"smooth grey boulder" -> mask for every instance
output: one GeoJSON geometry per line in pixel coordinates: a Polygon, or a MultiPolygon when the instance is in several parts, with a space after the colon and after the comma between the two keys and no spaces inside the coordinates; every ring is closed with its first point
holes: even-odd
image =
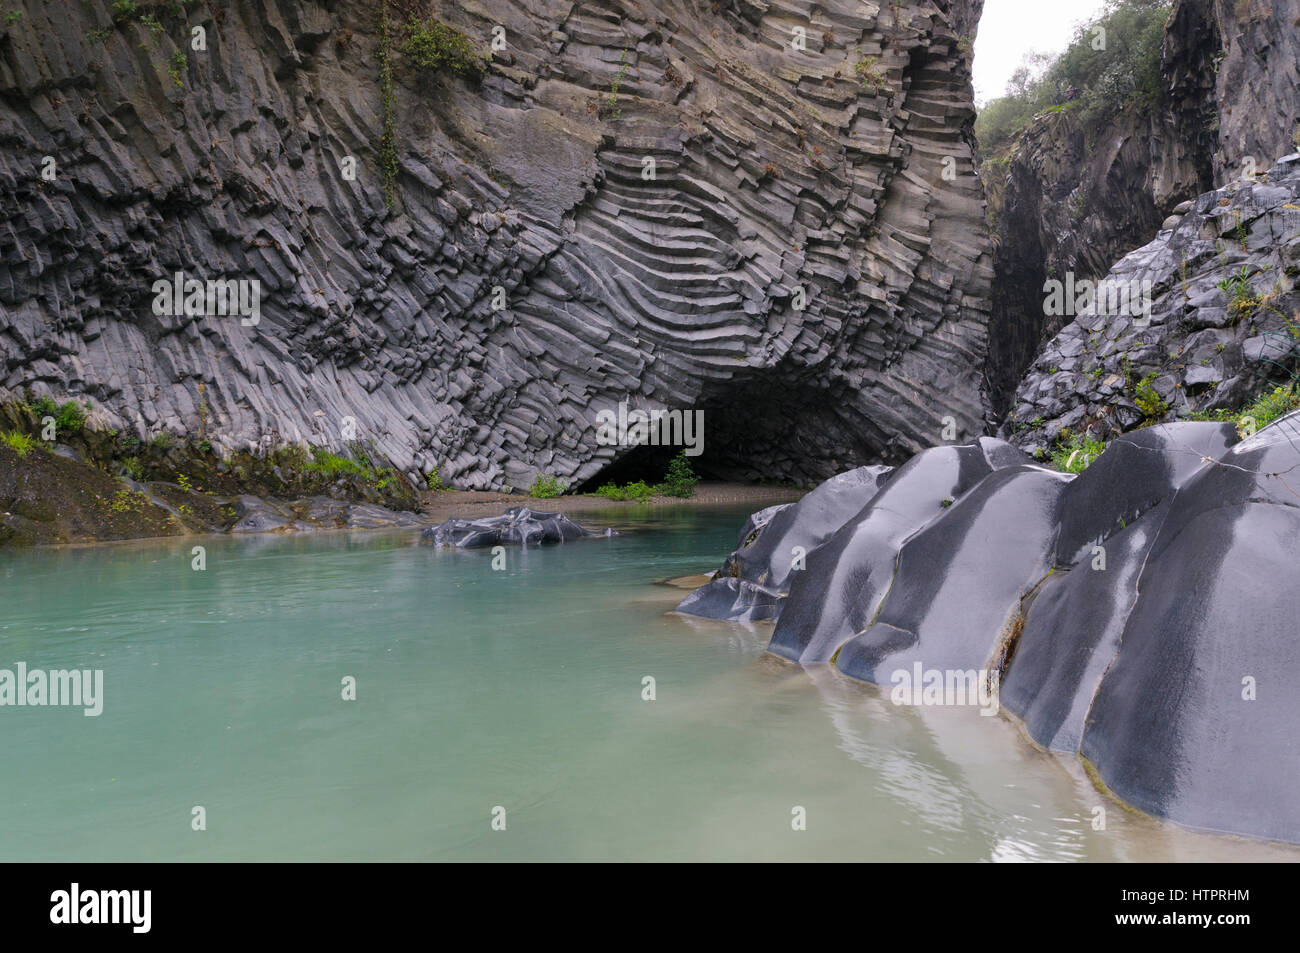
{"type": "Polygon", "coordinates": [[[1238,437],[1232,425],[1215,423],[1178,423],[1144,429],[1119,438],[1063,492],[1054,574],[1035,592],[1014,647],[1014,657],[1001,682],[1001,704],[1021,719],[1031,737],[1046,748],[1077,751],[1087,711],[1107,666],[1117,653],[1123,629],[1137,596],[1138,576],[1179,487],[1202,468],[1205,457],[1220,457],[1238,437]]]}
{"type": "Polygon", "coordinates": [[[511,507],[502,516],[470,520],[453,518],[423,530],[420,541],[434,545],[468,549],[499,545],[536,546],[546,543],[560,543],[583,538],[618,535],[611,528],[598,532],[585,529],[563,514],[534,511],[527,507],[511,507]]]}
{"type": "Polygon", "coordinates": [[[1300,587],[1297,583],[1300,547],[1300,415],[1286,417],[1229,450],[1219,462],[1209,462],[1178,491],[1142,569],[1137,597],[1113,659],[1091,704],[1080,749],[1115,795],[1139,808],[1193,827],[1300,843],[1300,701],[1295,688],[1300,682],[1300,587]]]}
{"type": "Polygon", "coordinates": [[[795,574],[768,650],[795,661],[827,662],[836,650],[873,621],[881,600],[892,582],[898,553],[906,539],[946,512],[945,503],[950,505],[995,470],[1028,463],[1030,458],[1004,441],[984,437],[969,445],[936,447],[919,453],[892,474],[880,492],[808,557],[807,570],[795,574]]]}
{"type": "Polygon", "coordinates": [[[891,680],[891,673],[920,663],[923,670],[977,670],[986,668],[1003,640],[1008,638],[1022,598],[1050,571],[1059,500],[1072,476],[1028,464],[994,471],[900,548],[893,580],[873,622],[839,649],[835,662],[841,672],[859,679],[884,684],[891,680]]]}
{"type": "Polygon", "coordinates": [[[1117,437],[1065,492],[1060,519],[1061,528],[1055,555],[1056,565],[1065,569],[1090,556],[1092,546],[1170,498],[1180,485],[1201,467],[1205,458],[1221,456],[1238,438],[1234,425],[1226,423],[1202,422],[1181,422],[1145,428],[1117,437]]]}
{"type": "Polygon", "coordinates": [[[868,465],[834,476],[794,503],[772,506],[751,515],[738,538],[736,550],[728,556],[713,582],[683,599],[676,611],[708,618],[737,620],[771,619],[779,615],[781,601],[788,591],[793,568],[873,498],[888,479],[894,468],[868,465]]]}
{"type": "MultiPolygon", "coordinates": [[[[768,651],[804,663],[825,663],[852,677],[889,685],[899,672],[977,673],[998,685],[1002,710],[1020,719],[1035,742],[1087,758],[1110,791],[1134,807],[1188,826],[1300,843],[1300,612],[1300,410],[1240,442],[1229,424],[1192,422],[1152,427],[1119,437],[1077,477],[1028,464],[1022,454],[997,441],[924,451],[898,469],[871,502],[809,555],[807,571],[794,573],[768,651]]],[[[726,578],[698,591],[693,598],[732,609],[749,582],[726,578]]]]}
{"type": "Polygon", "coordinates": [[[750,581],[733,577],[720,577],[693,591],[677,606],[676,611],[705,618],[733,621],[756,621],[776,618],[779,614],[784,594],[750,581]]]}

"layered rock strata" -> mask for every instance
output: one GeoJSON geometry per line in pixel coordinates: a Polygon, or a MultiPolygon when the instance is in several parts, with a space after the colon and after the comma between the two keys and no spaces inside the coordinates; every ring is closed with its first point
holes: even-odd
{"type": "Polygon", "coordinates": [[[400,48],[407,3],[272,2],[226,6],[47,4],[23,0],[0,29],[0,393],[88,397],[93,425],[146,435],[202,433],[223,452],[305,441],[341,449],[354,439],[416,481],[436,465],[444,482],[471,489],[527,486],[539,472],[581,485],[636,449],[597,442],[596,413],[619,406],[704,409],[708,418],[704,468],[720,475],[810,480],[881,458],[900,459],[934,440],[948,417],[965,435],[978,432],[991,270],[979,183],[973,172],[968,42],[980,3],[921,0],[894,3],[673,0],[562,5],[526,0],[488,7],[436,3],[427,8],[490,60],[481,78],[419,68],[400,48]],[[157,280],[258,282],[258,314],[157,314],[157,280]],[[387,9],[395,140],[386,140],[379,22],[387,9]],[[386,191],[383,170],[390,147],[396,187],[386,191]]]}

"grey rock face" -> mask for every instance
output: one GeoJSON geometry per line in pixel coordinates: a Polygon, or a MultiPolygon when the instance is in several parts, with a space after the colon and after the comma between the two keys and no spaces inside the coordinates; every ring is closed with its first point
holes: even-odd
{"type": "Polygon", "coordinates": [[[1160,232],[1152,242],[1117,261],[1105,279],[1116,283],[1149,282],[1152,295],[1150,322],[1144,326],[1137,315],[1080,313],[1044,348],[1017,389],[1013,411],[1001,429],[1006,438],[1030,452],[1047,450],[1065,429],[1105,439],[1143,423],[1152,408],[1139,405],[1138,386],[1145,377],[1167,410],[1157,418],[1180,419],[1200,411],[1240,408],[1261,391],[1290,380],[1300,354],[1300,295],[1295,286],[1300,270],[1300,155],[1295,153],[1252,182],[1237,182],[1198,197],[1174,228],[1160,232]],[[1219,285],[1240,278],[1245,281],[1240,295],[1219,285]],[[1241,308],[1241,294],[1254,298],[1249,307],[1241,308]]]}
{"type": "MultiPolygon", "coordinates": [[[[742,619],[778,616],[769,651],[805,663],[830,663],[843,674],[897,688],[910,673],[976,673],[985,686],[1000,682],[1000,703],[1043,746],[1083,755],[1117,796],[1146,811],[1193,827],[1300,843],[1300,760],[1292,756],[1300,721],[1293,685],[1300,676],[1300,645],[1295,637],[1300,591],[1293,583],[1300,550],[1300,504],[1291,475],[1300,472],[1300,411],[1239,442],[1231,424],[1180,421],[1120,436],[1077,478],[1028,464],[1023,454],[998,441],[928,450],[898,469],[870,502],[809,555],[807,570],[794,573],[786,599],[762,604],[733,602],[742,619]]],[[[717,617],[728,605],[716,582],[699,591],[717,617]]],[[[731,594],[742,592],[747,581],[727,578],[731,594]]]]}
{"type": "Polygon", "coordinates": [[[434,545],[467,549],[506,545],[526,547],[552,543],[561,543],[582,538],[617,535],[613,529],[607,529],[601,532],[587,530],[571,520],[565,514],[534,511],[527,507],[511,507],[502,516],[470,520],[453,518],[423,530],[420,541],[434,545]]]}
{"type": "Polygon", "coordinates": [[[917,455],[892,474],[884,489],[808,556],[806,571],[798,573],[791,582],[790,592],[768,649],[783,657],[804,662],[826,662],[851,638],[868,628],[879,613],[882,599],[890,591],[897,567],[898,551],[905,541],[945,513],[993,471],[1030,462],[1025,455],[1002,441],[983,437],[973,445],[932,448],[917,455]]]}
{"type": "Polygon", "coordinates": [[[508,37],[480,82],[420,70],[395,52],[397,196],[393,212],[384,208],[377,26],[373,6],[284,0],[160,13],[161,35],[136,22],[112,24],[107,4],[21,4],[19,22],[0,26],[0,235],[0,399],[23,390],[90,398],[94,424],[139,434],[205,432],[217,448],[244,449],[300,439],[341,449],[350,417],[359,439],[414,480],[437,465],[445,482],[470,490],[526,485],[541,471],[575,485],[594,478],[629,448],[598,444],[595,414],[618,406],[704,409],[707,468],[720,475],[781,478],[818,479],[872,459],[901,459],[934,440],[948,415],[967,436],[982,429],[981,376],[991,274],[979,181],[973,173],[969,68],[957,31],[972,27],[978,2],[819,3],[676,0],[569,7],[528,0],[505,9],[434,4],[435,12],[486,53],[496,24],[508,37]],[[186,278],[260,281],[260,318],[155,315],[153,283],[180,273],[186,278]],[[208,50],[193,51],[186,41],[193,26],[207,29],[208,50]],[[41,178],[45,155],[57,163],[53,181],[41,178]],[[806,49],[793,48],[794,26],[805,27],[806,49]]]}
{"type": "Polygon", "coordinates": [[[1138,592],[1140,574],[1179,487],[1202,467],[1204,457],[1221,458],[1237,436],[1230,424],[1184,423],[1148,428],[1119,438],[1067,488],[1062,495],[1054,572],[1035,593],[1014,648],[1013,661],[1001,684],[1001,703],[1021,717],[1029,734],[1044,747],[1066,751],[1077,751],[1094,692],[1119,647],[1138,592]]]}
{"type": "Polygon", "coordinates": [[[1269,166],[1276,158],[1293,150],[1300,125],[1300,33],[1295,2],[1238,4],[1237,0],[1176,0],[1165,24],[1161,63],[1163,100],[1149,111],[1130,109],[1090,136],[1075,112],[1048,113],[1036,119],[1002,167],[986,167],[985,183],[994,220],[995,273],[988,370],[993,411],[1000,417],[1010,409],[1012,392],[1042,343],[1060,330],[1064,322],[1041,312],[1042,282],[1072,272],[1079,278],[1098,279],[1120,258],[1166,227],[1184,201],[1269,166]]]}
{"type": "Polygon", "coordinates": [[[692,593],[677,607],[677,611],[710,618],[735,619],[768,619],[779,614],[780,601],[788,592],[794,567],[875,496],[893,471],[891,467],[874,466],[855,469],[829,479],[795,503],[768,508],[752,515],[743,529],[735,551],[727,557],[713,582],[692,593]]]}

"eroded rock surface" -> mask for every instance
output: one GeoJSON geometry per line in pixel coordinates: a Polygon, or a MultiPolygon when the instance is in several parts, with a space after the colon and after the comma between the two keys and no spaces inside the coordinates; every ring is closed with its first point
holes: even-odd
{"type": "Polygon", "coordinates": [[[708,464],[720,476],[810,480],[878,459],[901,459],[933,440],[947,415],[969,436],[982,428],[981,374],[992,269],[972,155],[969,65],[960,34],[972,32],[980,0],[901,0],[897,3],[670,0],[569,5],[530,0],[502,6],[431,5],[436,14],[487,53],[495,25],[508,38],[480,81],[418,69],[394,49],[397,191],[386,209],[377,5],[285,0],[229,5],[140,4],[161,26],[110,15],[109,3],[21,3],[0,30],[0,234],[0,392],[85,396],[97,407],[91,423],[137,434],[204,432],[219,450],[303,440],[342,449],[347,418],[374,454],[416,481],[436,465],[444,481],[467,490],[525,486],[541,471],[575,485],[596,477],[628,448],[597,444],[594,414],[619,404],[706,410],[708,464]],[[260,281],[260,319],[155,315],[152,283],[180,272],[186,278],[260,281]],[[206,28],[207,51],[189,48],[193,27],[206,28]],[[53,182],[41,178],[45,155],[57,163],[53,182]]]}
{"type": "MultiPolygon", "coordinates": [[[[788,595],[766,606],[777,619],[769,651],[805,663],[829,662],[842,673],[890,688],[911,672],[976,673],[984,685],[1001,684],[1000,703],[1043,746],[1084,756],[1115,795],[1147,812],[1198,828],[1300,843],[1300,710],[1291,687],[1300,679],[1300,587],[1294,584],[1300,549],[1300,416],[1296,411],[1241,442],[1230,424],[1182,421],[1121,435],[1077,477],[1032,465],[1022,453],[1000,441],[928,450],[898,469],[868,503],[808,556],[807,569],[793,573],[788,595]]],[[[698,591],[713,609],[726,608],[715,582],[698,591]]],[[[773,516],[746,528],[759,539],[776,524],[773,516]]],[[[754,618],[755,603],[736,602],[737,618],[754,618]]],[[[743,588],[746,579],[720,580],[743,588]]]]}
{"type": "Polygon", "coordinates": [[[795,503],[766,508],[752,515],[742,530],[735,550],[730,554],[712,582],[691,594],[678,607],[678,611],[709,618],[732,619],[766,619],[778,616],[780,601],[788,593],[793,568],[871,499],[888,480],[893,468],[881,466],[857,468],[829,479],[795,503]]]}

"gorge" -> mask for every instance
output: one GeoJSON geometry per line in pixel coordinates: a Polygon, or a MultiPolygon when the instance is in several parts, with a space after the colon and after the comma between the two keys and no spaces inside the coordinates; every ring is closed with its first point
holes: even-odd
{"type": "MultiPolygon", "coordinates": [[[[916,806],[846,711],[888,739],[888,688],[896,672],[977,672],[1007,718],[1033,751],[989,756],[1036,780],[1025,840],[1032,860],[1127,854],[1075,829],[1097,793],[1140,811],[1130,850],[1141,856],[1158,819],[1179,825],[1191,856],[1235,851],[1188,832],[1240,835],[1261,858],[1300,842],[1295,571],[1300,443],[1300,0],[1110,0],[1057,57],[977,109],[971,77],[983,0],[506,0],[502,2],[271,0],[258,3],[9,0],[0,16],[0,575],[34,595],[11,598],[14,650],[90,651],[65,632],[105,625],[94,602],[60,610],[57,576],[77,567],[102,603],[116,562],[139,603],[172,591],[188,633],[272,606],[228,645],[231,657],[276,666],[321,635],[321,697],[359,665],[385,672],[384,717],[411,730],[381,767],[406,822],[417,812],[404,770],[426,750],[500,780],[494,760],[528,767],[511,790],[535,807],[555,766],[532,756],[531,719],[589,739],[573,778],[628,761],[586,726],[600,716],[648,749],[689,750],[690,811],[724,745],[691,707],[673,708],[672,743],[649,738],[603,677],[658,663],[703,710],[716,683],[732,717],[746,719],[745,695],[799,682],[796,722],[826,727],[889,798],[881,818],[914,815],[953,859],[1015,856],[1009,822],[931,820],[1022,810],[953,752],[959,723],[911,711],[898,748],[909,777],[944,778],[958,805],[927,785],[916,806]],[[390,672],[363,608],[402,621],[382,649],[419,667],[390,672]],[[433,741],[406,719],[430,705],[464,734],[433,741]],[[512,740],[504,755],[460,750],[478,721],[512,740]],[[497,668],[521,698],[508,727],[491,710],[497,668]],[[1062,795],[1037,758],[1059,759],[1084,780],[1062,795]],[[582,701],[557,716],[533,671],[582,701]],[[81,555],[43,545],[155,539],[81,555]],[[576,675],[549,645],[598,660],[576,675]],[[690,500],[698,477],[722,488],[712,505],[690,500]],[[1117,310],[1091,288],[1138,288],[1117,310]],[[437,671],[438,700],[421,694],[420,671],[437,671]]],[[[291,723],[241,755],[269,770],[295,742],[319,720],[360,746],[384,729],[247,698],[248,709],[291,723]]],[[[267,680],[166,642],[137,603],[119,608],[162,659],[218,679],[267,680]]],[[[149,698],[150,666],[115,644],[117,674],[149,698]]],[[[199,698],[205,733],[225,715],[198,677],[169,699],[199,698]]],[[[752,724],[743,739],[770,783],[781,758],[752,724]]],[[[309,823],[277,842],[292,854],[317,856],[309,823]]],[[[439,834],[439,849],[464,858],[468,823],[439,834]]],[[[44,726],[12,742],[27,751],[59,741],[44,726]]],[[[399,831],[375,834],[389,856],[410,855],[399,831]]],[[[480,775],[438,783],[454,802],[480,775]]],[[[840,766],[810,769],[843,796],[840,766]]],[[[167,769],[159,785],[183,792],[185,773],[167,769]]],[[[152,848],[185,857],[159,829],[152,848]]]]}

